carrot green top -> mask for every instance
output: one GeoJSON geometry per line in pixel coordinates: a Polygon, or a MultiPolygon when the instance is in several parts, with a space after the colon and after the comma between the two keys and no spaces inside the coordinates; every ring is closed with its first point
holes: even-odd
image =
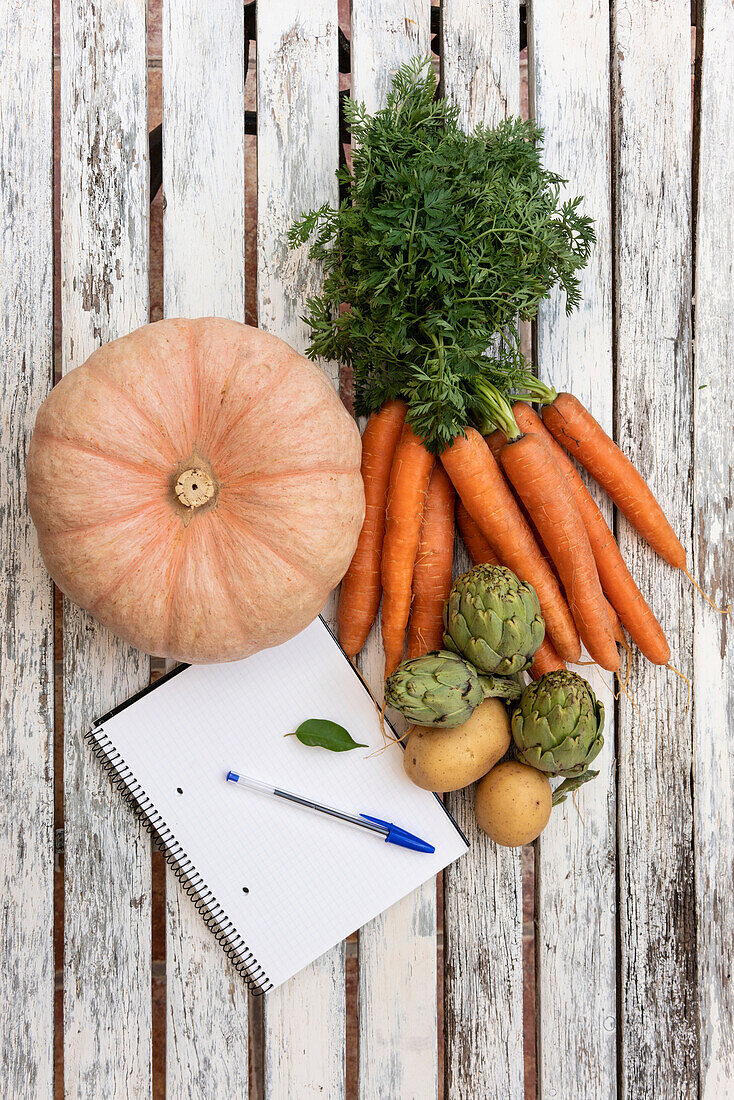
{"type": "Polygon", "coordinates": [[[534,318],[539,303],[558,284],[565,292],[568,312],[579,304],[578,270],[586,264],[594,237],[591,219],[579,213],[580,198],[560,201],[561,178],[540,164],[542,131],[532,123],[510,118],[494,129],[479,127],[467,135],[459,129],[457,109],[436,95],[436,78],[428,58],[405,64],[395,76],[385,109],[369,116],[363,104],[346,103],[345,111],[352,136],[352,166],[338,172],[344,198],[337,210],[327,206],[304,215],[289,233],[294,248],[311,240],[310,255],[324,266],[322,293],[308,300],[306,318],[311,330],[310,356],[338,359],[354,367],[356,412],[368,415],[389,398],[402,397],[409,403],[408,421],[432,453],[440,453],[467,425],[492,419],[486,392],[507,396],[525,390],[526,365],[519,348],[517,320],[534,318]]]}

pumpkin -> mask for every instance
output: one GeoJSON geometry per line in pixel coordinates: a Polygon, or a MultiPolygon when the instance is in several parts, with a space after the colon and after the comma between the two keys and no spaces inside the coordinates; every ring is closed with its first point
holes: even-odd
{"type": "Polygon", "coordinates": [[[364,515],[359,432],[324,373],[278,338],[233,321],[207,318],[197,320],[169,319],[145,326],[98,349],[84,364],[69,372],[51,392],[38,413],[26,463],[29,503],[45,564],[60,589],[114,632],[145,652],[189,662],[237,660],[292,637],[314,619],[351,561],[364,515]]]}

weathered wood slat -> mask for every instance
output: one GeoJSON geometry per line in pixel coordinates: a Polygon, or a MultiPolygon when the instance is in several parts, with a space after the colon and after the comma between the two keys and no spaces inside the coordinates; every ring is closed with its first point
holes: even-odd
{"type": "MultiPolygon", "coordinates": [[[[461,1100],[468,1096],[502,1096],[512,1100],[523,1098],[523,1042],[522,883],[520,851],[496,847],[475,825],[473,789],[446,795],[447,804],[473,845],[467,856],[444,871],[445,1031],[446,1100],[461,1100]]],[[[519,113],[519,14],[516,7],[501,0],[445,0],[443,8],[442,56],[445,94],[460,107],[461,124],[468,130],[478,124],[493,125],[509,114],[519,113]]],[[[463,553],[457,564],[460,570],[470,565],[463,553]]]]}
{"type": "MultiPolygon", "coordinates": [[[[163,69],[164,305],[166,316],[221,316],[245,320],[244,45],[244,8],[239,0],[215,0],[204,6],[194,0],[165,0],[163,18],[163,69]]],[[[170,1098],[247,1096],[248,1086],[248,1019],[247,990],[170,868],[166,873],[166,955],[167,1001],[166,1090],[170,1098]]]]}
{"type": "MultiPolygon", "coordinates": [[[[614,700],[610,675],[579,667],[606,707],[605,750],[594,765],[600,776],[555,810],[537,845],[536,867],[538,1000],[538,1071],[540,1095],[582,1100],[594,1095],[612,1099],[616,1092],[616,1041],[614,700]]],[[[597,242],[582,277],[583,306],[567,318],[565,296],[557,292],[540,309],[535,333],[539,376],[559,390],[573,391],[611,435],[613,429],[611,180],[610,163],[609,56],[609,13],[607,0],[575,0],[560,7],[549,0],[533,0],[529,15],[529,68],[533,75],[532,113],[545,130],[544,163],[568,179],[568,196],[584,195],[583,210],[594,218],[597,242]]],[[[613,512],[599,490],[594,493],[610,524],[613,512]]]]}
{"type": "MultiPolygon", "coordinates": [[[[303,210],[338,200],[335,170],[338,165],[338,73],[337,50],[338,13],[336,0],[313,0],[308,6],[293,0],[283,0],[258,6],[257,74],[258,82],[258,324],[303,352],[309,337],[301,318],[306,296],[318,288],[318,274],[304,249],[292,253],[287,242],[288,227],[303,210]]],[[[345,1038],[346,1028],[344,947],[341,943],[264,999],[265,1051],[264,1079],[266,1100],[343,1096],[345,1079],[345,1038]]],[[[331,365],[331,378],[338,386],[338,371],[331,365]]],[[[333,599],[326,616],[333,618],[333,599]]]]}
{"type": "MultiPolygon", "coordinates": [[[[438,1081],[437,1037],[437,1008],[436,899],[435,882],[431,880],[369,923],[359,933],[359,1095],[364,1100],[379,1096],[428,1097],[437,1095],[438,1081]]],[[[372,111],[384,106],[394,71],[403,63],[430,50],[430,9],[425,0],[403,0],[399,3],[386,3],[382,0],[354,0],[352,7],[352,94],[372,111]]],[[[379,617],[358,660],[358,667],[377,697],[381,697],[384,673],[384,655],[381,642],[381,621],[379,617]]]]}
{"type": "MultiPolygon", "coordinates": [[[[730,110],[733,96],[734,10],[725,0],[705,0],[699,27],[703,40],[700,86],[698,191],[696,226],[695,328],[695,460],[693,490],[695,577],[719,604],[734,604],[734,574],[731,555],[732,513],[732,449],[731,426],[734,421],[734,347],[730,330],[734,311],[734,179],[732,175],[730,110]]],[[[696,597],[694,649],[694,825],[698,939],[699,1031],[701,1043],[701,1100],[715,1100],[734,1096],[734,984],[731,979],[731,950],[734,939],[734,898],[731,890],[734,843],[734,750],[731,733],[734,723],[734,661],[733,624],[696,597]]]]}
{"type": "Polygon", "coordinates": [[[446,95],[459,107],[460,126],[469,130],[480,124],[493,126],[509,115],[518,114],[520,109],[519,7],[506,0],[444,0],[442,11],[442,72],[446,95]]]}
{"type": "Polygon", "coordinates": [[[1,2],[0,11],[0,163],[0,403],[4,418],[0,452],[0,601],[4,610],[0,643],[0,805],[0,890],[3,901],[0,919],[0,987],[4,1001],[0,1029],[0,1076],[6,1096],[48,1099],[53,1095],[54,991],[53,919],[53,589],[42,563],[27,508],[23,464],[37,410],[49,390],[53,375],[52,286],[52,24],[50,4],[35,1],[22,6],[1,2]]]}
{"type": "Polygon", "coordinates": [[[397,68],[414,57],[427,55],[430,50],[430,0],[353,0],[351,27],[351,90],[356,100],[365,103],[370,113],[384,106],[389,92],[392,78],[397,68]]]}
{"type": "MultiPolygon", "coordinates": [[[[660,3],[614,7],[612,24],[616,277],[617,441],[645,477],[687,549],[691,544],[691,58],[689,6],[667,0],[660,3]]],[[[698,1095],[697,989],[692,794],[692,724],[686,685],[667,669],[653,669],[639,656],[633,661],[628,690],[636,706],[623,696],[619,703],[618,752],[618,800],[621,1060],[621,1097],[689,1098],[698,1095]]],[[[693,607],[699,600],[685,577],[655,555],[619,516],[619,545],[644,594],[650,599],[669,637],[673,664],[690,678],[693,607]]]]}
{"type": "Polygon", "coordinates": [[[211,0],[205,7],[193,0],[163,0],[163,72],[164,302],[166,316],[199,316],[212,315],[244,320],[245,282],[244,245],[244,89],[245,71],[243,10],[236,0],[211,0]]]}
{"type": "MultiPolygon", "coordinates": [[[[64,986],[64,1071],[67,1097],[146,1097],[151,1091],[150,841],[146,829],[133,818],[82,739],[92,720],[149,681],[149,659],[120,641],[67,601],[64,612],[65,967],[64,986]]],[[[61,0],[61,289],[64,371],[82,362],[99,344],[144,324],[148,315],[148,226],[149,216],[146,69],[146,5],[144,0],[103,0],[93,5],[81,0],[61,0]]]]}

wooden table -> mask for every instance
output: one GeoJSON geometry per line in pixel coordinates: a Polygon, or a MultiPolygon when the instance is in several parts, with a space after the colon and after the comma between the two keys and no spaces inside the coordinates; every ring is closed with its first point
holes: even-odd
{"type": "MultiPolygon", "coordinates": [[[[63,737],[64,855],[63,1094],[97,1100],[151,1095],[151,842],[103,775],[81,737],[93,717],[149,680],[150,664],[68,603],[63,614],[63,695],[54,695],[54,601],[26,509],[23,462],[36,411],[53,381],[52,0],[0,0],[0,318],[2,346],[2,759],[0,832],[2,1092],[15,1100],[50,1097],[54,1078],[54,736],[63,737]]],[[[583,280],[584,306],[568,319],[557,295],[543,305],[532,339],[538,372],[584,400],[647,477],[690,553],[692,573],[719,604],[732,597],[733,253],[734,182],[731,153],[734,13],[728,0],[697,0],[696,86],[691,104],[691,7],[683,0],[534,0],[528,11],[531,110],[546,129],[545,162],[568,177],[596,222],[598,242],[583,280]]],[[[595,675],[610,718],[599,778],[557,812],[535,848],[537,1072],[541,1097],[721,1100],[734,1094],[734,984],[730,977],[734,930],[734,679],[730,621],[717,614],[616,516],[622,551],[669,633],[674,664],[694,685],[634,658],[626,693],[616,699],[595,675]]],[[[363,929],[359,937],[358,1095],[363,1099],[520,1100],[524,1093],[521,855],[494,847],[473,828],[470,792],[449,799],[474,847],[444,878],[443,1075],[439,1068],[436,891],[432,882],[363,929]]],[[[73,368],[101,343],[148,321],[149,187],[145,0],[60,0],[61,369],[73,368]]],[[[242,0],[164,0],[163,13],[165,313],[245,317],[244,37],[242,0]]],[[[303,349],[308,337],[299,316],[318,275],[305,256],[288,253],[285,230],[302,208],[337,199],[338,115],[337,0],[270,0],[258,11],[258,308],[260,325],[303,349]]],[[[248,1096],[248,1008],[246,991],[172,876],[167,880],[167,1096],[233,1099],[248,1096]]],[[[261,1033],[250,1044],[265,1068],[255,1094],[286,1100],[344,1096],[346,1068],[345,948],[342,944],[265,999],[261,1033]]],[[[445,90],[467,124],[492,123],[520,108],[518,5],[504,0],[444,0],[439,38],[445,90]]],[[[352,0],[352,93],[377,108],[398,62],[430,48],[429,0],[352,0]]],[[[381,662],[373,639],[360,663],[376,685],[381,662]]]]}

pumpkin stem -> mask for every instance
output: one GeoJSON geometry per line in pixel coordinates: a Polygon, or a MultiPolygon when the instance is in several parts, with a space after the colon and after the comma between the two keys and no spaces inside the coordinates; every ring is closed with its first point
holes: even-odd
{"type": "Polygon", "coordinates": [[[203,506],[215,495],[216,487],[212,474],[201,466],[193,466],[184,469],[180,472],[174,484],[174,490],[178,500],[185,508],[193,509],[203,506]]]}

